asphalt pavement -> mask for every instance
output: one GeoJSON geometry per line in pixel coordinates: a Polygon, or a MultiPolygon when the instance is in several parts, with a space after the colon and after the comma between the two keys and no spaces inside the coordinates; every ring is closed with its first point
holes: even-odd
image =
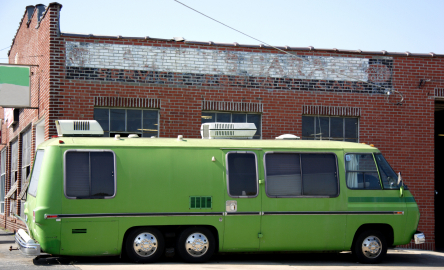
{"type": "Polygon", "coordinates": [[[59,257],[43,256],[39,258],[23,256],[19,250],[8,251],[10,246],[16,247],[14,240],[14,234],[0,229],[0,269],[12,269],[16,270],[29,269],[80,269],[85,270],[112,269],[147,269],[160,270],[178,269],[182,270],[193,269],[271,269],[283,270],[287,269],[291,270],[298,269],[318,270],[323,269],[335,270],[344,269],[397,269],[401,270],[444,269],[444,253],[420,250],[402,249],[390,249],[386,258],[380,265],[369,265],[359,264],[349,252],[333,253],[279,253],[245,254],[216,254],[209,262],[202,264],[190,264],[184,263],[176,256],[163,258],[156,264],[134,264],[118,257],[59,257]]]}

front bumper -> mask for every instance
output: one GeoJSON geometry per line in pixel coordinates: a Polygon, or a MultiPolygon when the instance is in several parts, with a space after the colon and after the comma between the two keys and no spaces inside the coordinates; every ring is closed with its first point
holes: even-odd
{"type": "Polygon", "coordinates": [[[20,229],[19,229],[15,235],[15,241],[19,248],[22,253],[28,256],[38,256],[40,255],[41,251],[40,245],[35,242],[24,230],[20,229]]]}
{"type": "Polygon", "coordinates": [[[425,243],[425,237],[424,233],[418,231],[414,234],[414,238],[415,244],[421,244],[425,243]]]}

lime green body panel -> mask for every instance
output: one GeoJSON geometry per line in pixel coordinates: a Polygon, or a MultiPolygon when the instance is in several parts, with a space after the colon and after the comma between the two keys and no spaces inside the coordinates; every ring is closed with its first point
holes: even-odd
{"type": "Polygon", "coordinates": [[[31,234],[40,244],[43,251],[52,254],[60,254],[60,235],[61,223],[54,220],[48,220],[44,218],[44,215],[50,213],[62,213],[61,201],[63,196],[63,181],[59,181],[62,174],[62,153],[60,148],[56,146],[46,146],[39,182],[39,187],[44,187],[37,190],[36,198],[28,194],[27,205],[27,216],[31,234]],[[35,222],[29,222],[33,220],[33,211],[35,211],[35,222]]]}
{"type": "Polygon", "coordinates": [[[416,229],[419,218],[418,209],[408,190],[401,198],[398,190],[349,190],[345,182],[344,153],[357,152],[379,152],[375,147],[353,143],[320,141],[242,140],[206,140],[192,139],[181,141],[174,139],[140,139],[86,138],[82,137],[70,138],[61,137],[44,142],[39,148],[46,150],[36,198],[28,194],[26,209],[32,237],[40,243],[44,251],[53,254],[90,256],[105,255],[116,255],[121,254],[125,233],[132,228],[146,226],[184,226],[193,225],[208,226],[217,231],[218,249],[225,252],[252,251],[300,251],[323,250],[349,250],[357,229],[366,224],[388,224],[393,228],[395,245],[408,243],[416,229]],[[226,154],[231,151],[250,151],[256,153],[259,179],[264,181],[264,154],[271,151],[311,152],[334,153],[337,157],[339,184],[339,193],[337,197],[315,198],[271,198],[266,195],[264,184],[259,184],[259,194],[253,198],[231,198],[227,191],[226,154]],[[64,152],[71,149],[102,149],[111,150],[115,153],[116,193],[112,199],[68,199],[64,194],[64,152]],[[307,212],[324,214],[270,215],[224,215],[228,199],[237,201],[238,212],[307,212]],[[212,208],[190,209],[191,196],[211,197],[212,208]],[[45,219],[44,214],[65,215],[109,214],[115,216],[97,217],[77,217],[57,219],[45,219]],[[377,211],[401,211],[404,215],[382,215],[346,214],[347,210],[356,212],[377,211]],[[154,216],[137,216],[137,213],[150,213],[154,216]],[[36,223],[32,222],[32,211],[36,212],[36,223]],[[183,215],[168,215],[168,213],[179,213],[183,215]]]}
{"type": "Polygon", "coordinates": [[[404,196],[406,204],[406,213],[405,232],[403,238],[398,242],[395,241],[395,245],[400,245],[408,241],[413,238],[413,236],[416,231],[418,224],[420,216],[420,214],[419,209],[415,200],[413,196],[409,190],[404,190],[404,196]]]}

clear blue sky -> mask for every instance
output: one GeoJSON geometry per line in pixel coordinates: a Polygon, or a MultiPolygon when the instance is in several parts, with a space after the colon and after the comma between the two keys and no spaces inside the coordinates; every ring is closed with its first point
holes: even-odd
{"type": "MultiPolygon", "coordinates": [[[[179,0],[182,2],[210,16],[271,45],[286,45],[300,47],[313,46],[317,48],[359,49],[377,51],[384,50],[394,52],[433,53],[444,54],[444,0],[274,0],[179,0]]],[[[114,35],[163,38],[182,37],[188,40],[223,42],[236,42],[244,44],[260,44],[260,43],[225,27],[187,8],[172,0],[128,0],[124,1],[102,0],[59,0],[63,6],[61,12],[61,31],[65,32],[104,35],[114,35]]],[[[47,6],[50,2],[32,2],[32,0],[0,0],[0,62],[7,62],[7,54],[27,5],[35,5],[41,3],[47,6]]]]}

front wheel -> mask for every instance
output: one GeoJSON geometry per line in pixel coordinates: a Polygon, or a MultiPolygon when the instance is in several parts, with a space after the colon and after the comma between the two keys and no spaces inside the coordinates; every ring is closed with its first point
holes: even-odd
{"type": "Polygon", "coordinates": [[[180,235],[177,242],[177,249],[178,253],[182,259],[186,261],[195,263],[208,261],[214,252],[216,247],[216,242],[214,237],[211,231],[204,227],[191,227],[184,230],[180,235]]]}
{"type": "Polygon", "coordinates": [[[134,230],[130,233],[126,239],[125,246],[126,253],[131,261],[138,263],[147,263],[156,261],[163,253],[165,243],[164,238],[161,232],[155,228],[145,227],[134,230]]]}
{"type": "Polygon", "coordinates": [[[353,251],[359,262],[367,264],[371,264],[378,263],[386,256],[387,250],[387,244],[386,240],[384,236],[381,232],[374,230],[369,230],[361,233],[358,237],[354,246],[353,251]]]}

